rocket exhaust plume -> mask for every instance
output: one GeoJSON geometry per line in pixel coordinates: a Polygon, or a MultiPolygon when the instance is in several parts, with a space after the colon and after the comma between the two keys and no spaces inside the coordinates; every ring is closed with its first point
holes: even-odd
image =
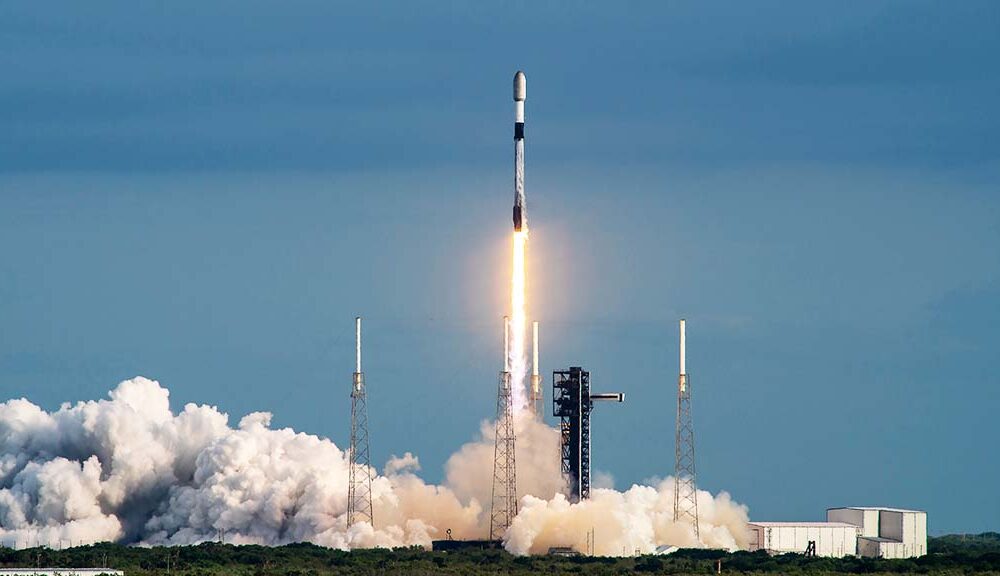
{"type": "Polygon", "coordinates": [[[526,80],[523,72],[517,71],[513,81],[513,97],[515,105],[515,126],[514,133],[515,153],[512,257],[510,357],[510,365],[512,396],[515,415],[528,406],[525,381],[527,374],[527,361],[525,356],[526,342],[526,274],[525,255],[528,232],[524,185],[524,108],[526,96],[526,80]]]}
{"type": "Polygon", "coordinates": [[[514,233],[513,240],[511,296],[510,341],[508,352],[511,377],[512,398],[515,414],[521,411],[527,406],[525,380],[528,372],[525,352],[526,340],[525,336],[526,328],[526,279],[525,252],[527,240],[527,229],[514,233]]]}
{"type": "MultiPolygon", "coordinates": [[[[482,538],[489,528],[490,479],[494,454],[493,423],[483,422],[477,437],[454,452],[445,465],[445,481],[437,486],[419,478],[420,461],[411,453],[390,457],[371,483],[376,528],[364,521],[347,528],[349,455],[331,440],[285,428],[272,429],[268,412],[251,413],[234,423],[215,406],[188,404],[178,412],[171,410],[168,390],[154,381],[139,377],[119,383],[105,399],[67,403],[50,413],[24,398],[0,402],[0,544],[15,547],[70,541],[85,544],[106,541],[148,545],[179,545],[214,541],[222,529],[229,543],[276,545],[305,541],[340,549],[430,545],[431,540],[444,539],[449,528],[457,539],[482,538]]],[[[603,555],[654,551],[657,545],[698,546],[689,525],[671,522],[672,480],[620,491],[594,488],[591,500],[573,505],[566,499],[558,462],[559,431],[532,418],[515,419],[521,504],[503,545],[514,554],[545,553],[550,546],[572,545],[583,551],[589,529],[599,525],[596,552],[603,555]]],[[[705,545],[734,549],[747,546],[746,510],[727,496],[698,491],[701,531],[705,545]]]]}

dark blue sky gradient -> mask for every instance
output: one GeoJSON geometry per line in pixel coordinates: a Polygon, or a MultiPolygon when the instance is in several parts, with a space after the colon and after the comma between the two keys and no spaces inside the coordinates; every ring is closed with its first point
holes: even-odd
{"type": "Polygon", "coordinates": [[[412,450],[435,481],[445,460],[494,410],[500,316],[505,312],[512,169],[510,78],[519,67],[528,73],[527,192],[532,223],[530,309],[541,322],[545,370],[581,363],[592,371],[596,388],[627,392],[625,406],[600,406],[595,417],[595,468],[613,474],[618,488],[672,471],[677,318],[688,317],[701,485],[730,491],[759,520],[818,520],[831,505],[885,505],[928,509],[931,534],[999,529],[1000,279],[1000,98],[1000,6],[993,2],[703,3],[393,3],[366,8],[329,2],[2,3],[0,22],[0,398],[25,396],[50,409],[65,401],[101,397],[121,379],[144,374],[170,387],[175,410],[187,402],[216,404],[235,420],[249,411],[272,410],[276,423],[347,442],[353,315],[364,314],[375,459],[412,450]]]}

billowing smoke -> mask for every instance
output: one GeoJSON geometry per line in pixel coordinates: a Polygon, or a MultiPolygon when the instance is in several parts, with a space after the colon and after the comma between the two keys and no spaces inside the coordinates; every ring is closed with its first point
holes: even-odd
{"type": "Polygon", "coordinates": [[[521,507],[508,535],[505,547],[514,554],[543,553],[553,546],[571,546],[577,550],[587,550],[588,533],[592,533],[593,551],[596,555],[610,556],[654,553],[660,546],[695,547],[705,546],[730,550],[746,548],[748,535],[746,507],[733,503],[729,495],[724,492],[714,498],[706,491],[698,492],[699,524],[702,545],[698,542],[691,523],[673,523],[673,479],[669,478],[658,483],[656,487],[635,485],[624,492],[607,489],[593,489],[590,499],[573,505],[561,494],[548,500],[529,496],[523,497],[521,507]]]}
{"type": "MultiPolygon", "coordinates": [[[[228,416],[214,407],[189,404],[176,415],[169,408],[169,392],[151,379],[137,378],[120,383],[105,400],[66,404],[50,414],[23,398],[0,404],[0,542],[6,546],[59,545],[112,541],[149,545],[198,543],[223,536],[228,543],[278,544],[305,541],[338,548],[416,545],[427,546],[451,528],[454,538],[483,538],[488,529],[493,456],[493,427],[485,422],[477,439],[461,447],[446,463],[446,479],[442,485],[428,484],[419,477],[419,460],[409,453],[391,458],[373,484],[375,528],[363,523],[346,530],[348,463],[346,453],[331,441],[287,429],[270,429],[270,413],[252,413],[231,428],[228,416]]],[[[655,487],[635,486],[623,493],[596,488],[590,501],[573,505],[566,501],[558,466],[558,432],[526,415],[517,419],[518,492],[522,495],[520,512],[506,538],[506,547],[515,554],[542,552],[555,545],[585,548],[586,534],[594,527],[597,554],[648,552],[663,544],[697,545],[689,528],[671,523],[672,482],[667,480],[655,487]]],[[[704,544],[732,549],[745,545],[746,509],[723,495],[698,494],[704,544]]]]}

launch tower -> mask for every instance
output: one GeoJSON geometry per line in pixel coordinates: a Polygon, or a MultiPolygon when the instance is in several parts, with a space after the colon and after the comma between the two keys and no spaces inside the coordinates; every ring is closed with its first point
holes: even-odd
{"type": "Polygon", "coordinates": [[[553,371],[553,416],[561,418],[560,426],[561,440],[560,449],[561,471],[570,483],[570,498],[573,503],[590,497],[591,479],[591,430],[590,417],[594,401],[609,401],[624,402],[624,393],[611,393],[591,394],[590,381],[590,373],[579,367],[572,367],[567,370],[553,371]]]}

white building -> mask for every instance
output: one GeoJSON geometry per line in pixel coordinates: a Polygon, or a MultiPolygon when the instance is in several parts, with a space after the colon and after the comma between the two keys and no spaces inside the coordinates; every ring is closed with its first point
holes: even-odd
{"type": "Polygon", "coordinates": [[[749,522],[751,534],[749,551],[764,550],[774,553],[805,553],[811,541],[815,544],[816,556],[841,557],[855,554],[858,540],[858,527],[851,523],[832,521],[828,522],[749,522]]]}
{"type": "Polygon", "coordinates": [[[827,509],[827,521],[845,522],[858,526],[859,532],[856,554],[864,557],[903,558],[924,556],[927,552],[927,535],[926,512],[921,511],[879,507],[849,507],[827,509]]]}

